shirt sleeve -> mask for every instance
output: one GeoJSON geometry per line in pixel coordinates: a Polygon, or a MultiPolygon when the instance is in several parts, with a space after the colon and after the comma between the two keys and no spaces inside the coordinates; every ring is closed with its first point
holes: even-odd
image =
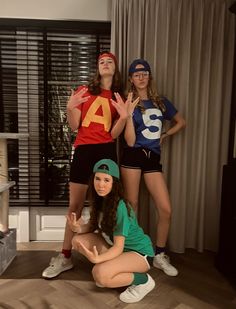
{"type": "Polygon", "coordinates": [[[169,120],[171,120],[175,115],[178,111],[177,110],[174,106],[167,98],[163,98],[163,102],[166,108],[166,111],[163,113],[164,119],[169,120]]]}
{"type": "Polygon", "coordinates": [[[113,236],[122,236],[126,237],[128,235],[130,226],[130,220],[125,202],[122,200],[120,200],[117,210],[117,220],[115,229],[113,233],[113,236]]]}

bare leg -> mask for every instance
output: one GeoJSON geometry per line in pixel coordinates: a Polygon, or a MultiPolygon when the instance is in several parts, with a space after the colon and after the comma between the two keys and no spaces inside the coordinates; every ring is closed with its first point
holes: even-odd
{"type": "Polygon", "coordinates": [[[160,247],[165,247],[167,240],[169,231],[171,214],[171,207],[169,195],[167,187],[162,173],[158,172],[154,173],[145,173],[144,178],[147,188],[154,201],[156,208],[158,212],[157,233],[156,244],[160,247]]]}
{"type": "Polygon", "coordinates": [[[84,234],[77,234],[73,237],[72,242],[73,247],[74,249],[82,254],[83,254],[83,251],[80,251],[80,247],[78,243],[80,242],[86,247],[90,250],[92,250],[95,245],[97,249],[99,254],[100,254],[107,251],[110,247],[101,235],[97,233],[86,233],[84,234]]]}
{"type": "Polygon", "coordinates": [[[134,278],[134,272],[143,273],[147,272],[149,270],[149,266],[143,257],[139,255],[134,252],[124,252],[119,256],[111,260],[101,263],[95,265],[92,272],[94,277],[95,281],[102,285],[102,286],[112,288],[125,286],[129,285],[133,282],[134,278]]]}
{"type": "MultiPolygon", "coordinates": [[[[157,232],[156,243],[157,247],[166,247],[166,244],[168,236],[170,224],[171,214],[171,207],[169,195],[167,187],[164,178],[163,174],[159,172],[154,173],[147,173],[143,176],[147,187],[153,199],[158,212],[157,232]]],[[[153,265],[158,268],[163,270],[167,275],[172,276],[177,276],[178,272],[176,268],[170,264],[170,260],[169,259],[164,252],[156,254],[154,258],[153,265]]]]}
{"type": "Polygon", "coordinates": [[[130,202],[135,211],[137,212],[138,208],[139,190],[140,181],[141,177],[141,170],[139,169],[130,169],[121,167],[122,182],[123,182],[124,191],[126,199],[130,202]]]}
{"type": "MultiPolygon", "coordinates": [[[[126,252],[111,260],[96,264],[93,268],[92,273],[95,281],[105,287],[117,287],[126,286],[131,284],[133,280],[133,273],[135,272],[144,273],[148,271],[149,267],[145,259],[141,256],[136,253],[132,252],[126,252]]],[[[103,238],[100,234],[94,233],[87,233],[85,234],[78,234],[74,236],[72,242],[73,248],[83,254],[83,251],[80,252],[80,247],[78,243],[79,241],[90,250],[96,245],[99,255],[100,254],[107,251],[110,247],[103,238]]]]}
{"type": "MultiPolygon", "coordinates": [[[[42,272],[42,277],[51,279],[57,276],[61,273],[70,269],[74,267],[70,257],[65,255],[65,251],[62,253],[58,254],[56,257],[52,258],[48,267],[42,272]]],[[[78,217],[80,217],[86,195],[88,185],[79,184],[70,182],[70,201],[69,205],[68,214],[72,212],[76,212],[78,217]]],[[[69,250],[68,254],[72,248],[72,239],[74,235],[67,223],[66,224],[64,235],[63,250],[69,250]]]]}
{"type": "MultiPolygon", "coordinates": [[[[84,203],[88,186],[83,184],[74,183],[70,182],[70,200],[69,205],[68,214],[72,212],[76,212],[78,218],[79,216],[80,218],[81,213],[84,203]]],[[[63,249],[70,250],[72,247],[71,241],[74,234],[66,223],[65,231],[64,236],[63,249]]]]}
{"type": "MultiPolygon", "coordinates": [[[[102,287],[115,288],[130,285],[125,291],[121,293],[119,297],[121,301],[128,303],[138,302],[150,292],[155,286],[155,282],[149,275],[141,274],[146,272],[151,268],[145,257],[131,251],[132,252],[124,252],[115,258],[110,260],[95,264],[92,270],[92,274],[97,286],[102,287]]],[[[105,241],[101,235],[96,233],[88,233],[86,234],[78,234],[72,239],[73,248],[83,254],[85,250],[81,249],[81,243],[91,251],[95,245],[99,255],[107,251],[110,247],[105,241]]]]}

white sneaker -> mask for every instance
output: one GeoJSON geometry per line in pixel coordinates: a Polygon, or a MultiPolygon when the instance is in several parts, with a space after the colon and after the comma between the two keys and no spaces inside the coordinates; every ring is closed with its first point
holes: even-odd
{"type": "Polygon", "coordinates": [[[121,293],[119,297],[121,301],[125,302],[126,303],[134,303],[139,301],[143,299],[150,291],[154,289],[155,285],[155,282],[149,274],[147,274],[148,278],[148,280],[146,283],[137,285],[132,285],[128,287],[125,291],[121,293]]]}
{"type": "Polygon", "coordinates": [[[73,264],[71,258],[65,258],[63,254],[61,253],[57,255],[59,256],[53,257],[52,256],[49,266],[43,271],[42,276],[42,277],[50,279],[51,278],[53,278],[57,276],[61,273],[70,269],[73,268],[73,264]]]}
{"type": "Polygon", "coordinates": [[[173,266],[170,263],[169,257],[162,252],[163,253],[158,254],[154,257],[153,264],[153,266],[164,271],[164,273],[170,276],[177,276],[178,274],[178,270],[173,266]]]}

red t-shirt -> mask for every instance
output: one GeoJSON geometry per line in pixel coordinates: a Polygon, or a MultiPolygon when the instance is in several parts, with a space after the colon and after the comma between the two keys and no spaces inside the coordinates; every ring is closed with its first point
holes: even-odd
{"type": "MultiPolygon", "coordinates": [[[[106,90],[102,89],[102,92],[98,96],[92,95],[87,91],[84,95],[85,96],[91,95],[88,101],[79,105],[77,108],[81,111],[81,117],[80,124],[74,145],[75,147],[79,145],[88,144],[98,144],[112,142],[114,141],[110,133],[114,120],[118,118],[118,113],[109,100],[112,98],[112,93],[110,90],[106,90]]],[[[80,86],[76,92],[77,92],[85,86],[80,86]]]]}

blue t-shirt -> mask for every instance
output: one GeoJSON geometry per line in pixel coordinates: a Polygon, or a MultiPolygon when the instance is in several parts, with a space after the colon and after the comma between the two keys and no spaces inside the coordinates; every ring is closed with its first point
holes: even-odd
{"type": "Polygon", "coordinates": [[[164,113],[159,109],[155,106],[151,100],[143,100],[144,107],[146,112],[141,112],[140,108],[135,108],[133,116],[133,120],[136,134],[136,139],[134,147],[139,148],[137,147],[142,147],[151,150],[156,153],[160,155],[160,138],[162,129],[163,121],[166,120],[170,120],[174,117],[177,112],[177,110],[169,100],[165,98],[162,99],[166,109],[164,113]]]}

